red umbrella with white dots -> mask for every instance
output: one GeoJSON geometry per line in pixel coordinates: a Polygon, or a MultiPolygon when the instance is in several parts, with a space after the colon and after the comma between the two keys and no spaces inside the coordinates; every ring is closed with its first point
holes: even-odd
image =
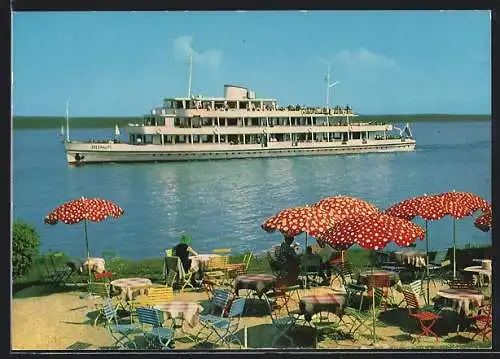
{"type": "Polygon", "coordinates": [[[317,202],[315,206],[321,208],[327,212],[332,218],[335,221],[351,218],[358,215],[364,215],[379,212],[378,208],[374,205],[364,200],[354,197],[338,195],[339,196],[333,196],[327,197],[317,202]]]}
{"type": "MultiPolygon", "coordinates": [[[[99,198],[88,198],[82,197],[79,199],[73,200],[65,203],[56,208],[45,217],[44,222],[48,224],[54,225],[60,221],[66,224],[76,224],[84,221],[85,238],[88,260],[90,257],[89,246],[87,232],[87,221],[100,222],[108,217],[117,218],[124,214],[124,210],[111,201],[99,198]]],[[[90,275],[90,265],[89,268],[89,277],[90,275]]]]}
{"type": "MultiPolygon", "coordinates": [[[[327,230],[333,223],[328,213],[316,206],[305,206],[303,207],[296,207],[284,209],[273,216],[266,219],[261,226],[265,231],[270,232],[279,231],[287,236],[294,237],[302,233],[306,233],[305,241],[305,245],[307,248],[307,243],[308,235],[316,238],[327,230]]],[[[304,285],[307,286],[307,280],[304,285]]]]}
{"type": "Polygon", "coordinates": [[[488,201],[470,192],[464,192],[452,191],[439,194],[437,196],[442,198],[443,208],[445,213],[453,218],[453,277],[456,277],[456,219],[460,219],[471,215],[479,210],[486,211],[491,210],[491,206],[488,201]]]}
{"type": "MultiPolygon", "coordinates": [[[[332,245],[342,244],[340,245],[355,244],[367,249],[378,250],[384,248],[390,241],[394,242],[399,246],[408,246],[413,243],[418,239],[424,240],[425,233],[422,228],[407,220],[380,213],[374,213],[337,222],[329,229],[318,238],[332,245]]],[[[372,290],[373,306],[373,331],[375,339],[375,329],[374,290],[372,290]]]]}
{"type": "Polygon", "coordinates": [[[318,207],[313,206],[311,207],[303,206],[305,207],[296,207],[284,209],[273,216],[265,220],[261,227],[266,231],[269,232],[279,231],[285,235],[294,237],[304,232],[311,237],[315,237],[324,232],[333,224],[327,212],[318,207]]]}
{"type": "Polygon", "coordinates": [[[427,286],[427,300],[429,300],[430,293],[429,284],[429,254],[430,238],[428,228],[428,221],[438,220],[446,216],[442,197],[434,195],[425,195],[414,197],[404,200],[388,208],[384,213],[396,217],[408,220],[412,220],[418,216],[425,220],[426,246],[426,264],[427,286]]]}
{"type": "MultiPolygon", "coordinates": [[[[380,213],[377,207],[369,202],[355,197],[339,195],[335,196],[330,196],[322,199],[314,205],[326,211],[334,223],[346,219],[351,219],[357,216],[375,213],[380,213]]],[[[344,260],[344,249],[349,248],[346,245],[341,251],[341,255],[342,263],[344,260]]]]}
{"type": "Polygon", "coordinates": [[[492,209],[484,211],[475,221],[474,224],[476,227],[484,232],[488,232],[492,227],[492,209]]]}

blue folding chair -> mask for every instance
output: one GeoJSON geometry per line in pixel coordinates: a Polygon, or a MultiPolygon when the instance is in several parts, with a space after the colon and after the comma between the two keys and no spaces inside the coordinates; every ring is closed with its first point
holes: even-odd
{"type": "MultiPolygon", "coordinates": [[[[200,338],[201,334],[204,334],[206,329],[210,328],[211,324],[218,321],[224,317],[224,314],[227,314],[230,300],[231,300],[231,294],[228,290],[224,289],[214,289],[213,295],[212,299],[210,303],[210,309],[208,314],[200,315],[199,318],[202,327],[198,333],[197,338],[200,338]]],[[[209,332],[205,339],[206,341],[213,334],[213,330],[209,332]]]]}
{"type": "Polygon", "coordinates": [[[244,310],[246,298],[237,298],[232,304],[227,318],[221,318],[217,321],[211,323],[210,326],[213,331],[219,338],[214,344],[224,343],[230,348],[230,343],[236,342],[241,348],[242,344],[240,340],[236,335],[239,326],[239,322],[244,310]]]}
{"type": "Polygon", "coordinates": [[[137,308],[136,310],[144,335],[148,349],[156,349],[159,343],[161,350],[171,350],[170,345],[174,337],[174,329],[170,328],[164,328],[162,324],[162,315],[159,310],[150,308],[137,308]],[[155,342],[157,338],[158,342],[155,342]]]}
{"type": "Polygon", "coordinates": [[[140,332],[141,328],[135,324],[120,324],[117,317],[116,308],[113,304],[110,298],[105,298],[102,305],[104,314],[106,319],[106,326],[108,330],[112,336],[115,340],[113,347],[120,347],[123,349],[138,349],[133,339],[130,338],[129,335],[140,332]]]}

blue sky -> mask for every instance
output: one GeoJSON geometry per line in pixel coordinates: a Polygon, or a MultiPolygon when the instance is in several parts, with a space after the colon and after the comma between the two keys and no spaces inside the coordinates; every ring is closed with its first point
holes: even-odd
{"type": "Polygon", "coordinates": [[[250,12],[131,12],[15,13],[13,17],[13,114],[18,115],[64,116],[66,99],[71,99],[71,116],[138,116],[161,104],[163,97],[185,96],[187,92],[187,52],[194,49],[193,93],[211,96],[223,96],[223,84],[237,84],[253,88],[259,97],[277,98],[280,104],[324,105],[326,101],[325,79],[327,64],[331,63],[331,80],[341,82],[332,90],[330,104],[348,104],[361,114],[439,113],[491,113],[491,38],[490,15],[487,11],[364,11],[250,12]]]}

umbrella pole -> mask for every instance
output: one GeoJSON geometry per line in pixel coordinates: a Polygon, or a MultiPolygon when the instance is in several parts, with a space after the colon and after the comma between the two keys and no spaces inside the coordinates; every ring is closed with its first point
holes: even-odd
{"type": "Polygon", "coordinates": [[[307,271],[308,273],[307,266],[307,251],[308,235],[306,231],[305,236],[305,252],[304,261],[306,273],[305,272],[304,285],[304,290],[308,289],[307,288],[307,271]]]}
{"type": "Polygon", "coordinates": [[[429,268],[429,243],[428,226],[428,222],[429,221],[425,220],[425,233],[426,239],[425,237],[426,243],[426,268],[427,288],[427,303],[429,303],[430,295],[430,287],[429,268]]]}
{"type": "Polygon", "coordinates": [[[456,223],[455,223],[456,221],[454,217],[453,218],[453,278],[456,278],[456,223]]]}
{"type": "MultiPolygon", "coordinates": [[[[373,285],[371,289],[372,291],[372,304],[373,322],[373,339],[374,343],[375,343],[377,339],[376,336],[376,322],[375,303],[375,288],[373,285]]],[[[373,278],[373,264],[371,267],[371,272],[373,278]]]]}
{"type": "Polygon", "coordinates": [[[87,229],[87,221],[88,220],[84,219],[84,225],[85,237],[87,253],[87,265],[89,277],[89,283],[92,282],[90,264],[90,256],[88,240],[87,229]]]}

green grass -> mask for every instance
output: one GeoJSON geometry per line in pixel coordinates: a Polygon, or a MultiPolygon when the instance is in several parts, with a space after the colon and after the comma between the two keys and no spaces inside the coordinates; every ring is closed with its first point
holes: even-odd
{"type": "MultiPolygon", "coordinates": [[[[410,122],[410,123],[421,122],[460,122],[491,121],[491,115],[464,114],[460,115],[440,114],[404,114],[400,115],[362,115],[350,121],[401,123],[410,122]]],[[[140,116],[134,116],[132,117],[75,117],[70,119],[70,128],[83,129],[93,129],[108,128],[112,131],[117,123],[122,128],[129,123],[135,123],[143,121],[140,116]]],[[[59,129],[63,124],[65,127],[65,118],[54,116],[14,116],[13,125],[13,129],[59,129]]]]}

